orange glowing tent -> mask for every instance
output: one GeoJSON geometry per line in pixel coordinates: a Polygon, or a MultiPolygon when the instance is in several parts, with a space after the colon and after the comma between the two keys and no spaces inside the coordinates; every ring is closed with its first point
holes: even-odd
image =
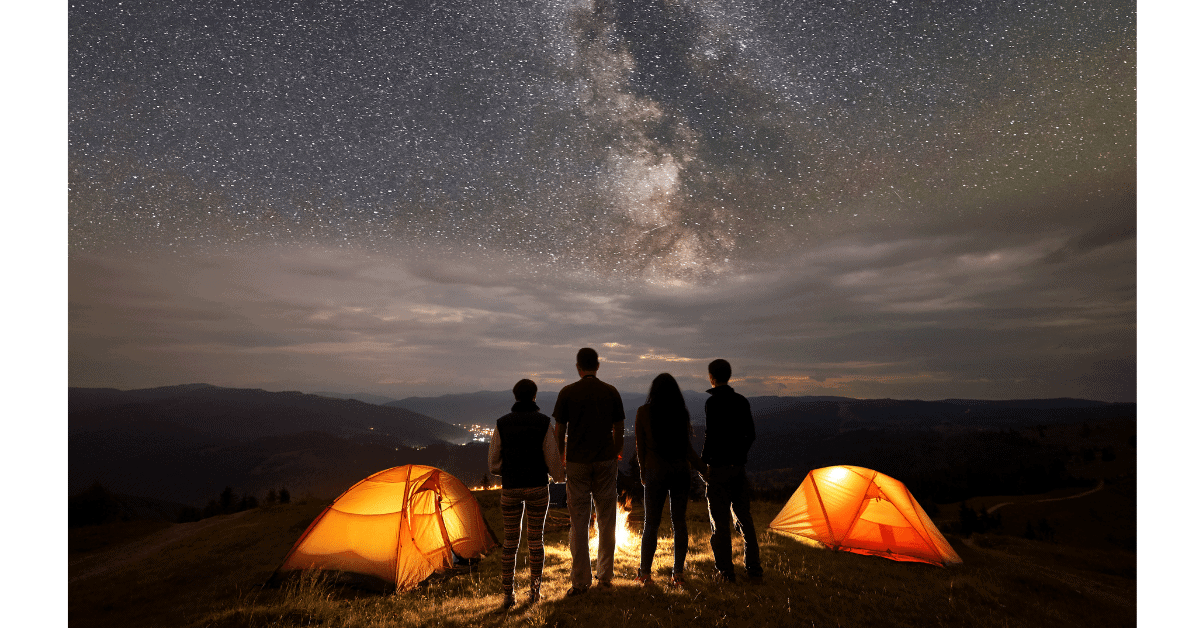
{"type": "Polygon", "coordinates": [[[434,467],[415,465],[404,465],[375,473],[348,489],[317,517],[295,544],[276,573],[312,569],[342,572],[350,580],[379,588],[409,589],[434,574],[454,566],[456,558],[469,559],[480,557],[497,542],[482,517],[479,504],[464,484],[452,475],[434,467]]]}
{"type": "Polygon", "coordinates": [[[904,485],[893,478],[867,468],[852,466],[833,466],[810,471],[797,490],[770,524],[769,529],[793,535],[805,542],[854,553],[880,556],[899,561],[924,562],[944,566],[963,562],[904,485]]]}

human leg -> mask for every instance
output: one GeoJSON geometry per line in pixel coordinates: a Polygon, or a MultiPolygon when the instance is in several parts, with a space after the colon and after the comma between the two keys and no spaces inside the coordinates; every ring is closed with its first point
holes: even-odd
{"type": "Polygon", "coordinates": [[[502,589],[508,599],[512,595],[515,563],[515,558],[519,544],[521,531],[521,520],[525,505],[524,501],[516,491],[501,489],[501,507],[504,531],[501,565],[502,589]]]}
{"type": "Polygon", "coordinates": [[[618,463],[614,460],[593,463],[593,474],[592,497],[595,504],[597,518],[598,552],[596,562],[596,578],[601,583],[611,583],[614,567],[617,495],[616,486],[618,463]]]}
{"type": "Polygon", "coordinates": [[[673,565],[673,574],[680,577],[684,570],[689,541],[686,519],[686,513],[688,493],[690,486],[690,477],[685,475],[671,483],[670,490],[670,513],[674,540],[673,547],[674,560],[673,565]]]}
{"type": "Polygon", "coordinates": [[[731,503],[727,468],[719,467],[710,470],[706,491],[711,528],[710,544],[714,557],[715,569],[728,579],[732,579],[733,572],[730,521],[731,503]]]}
{"type": "Polygon", "coordinates": [[[591,501],[592,476],[590,464],[568,462],[566,466],[567,484],[567,502],[571,525],[569,533],[569,545],[572,557],[572,569],[571,573],[572,587],[576,589],[586,589],[591,584],[590,554],[588,543],[588,527],[591,511],[591,501]]]}
{"type": "Polygon", "coordinates": [[[667,497],[666,486],[657,478],[648,478],[644,488],[644,522],[641,540],[641,558],[639,572],[639,577],[649,576],[652,568],[653,558],[657,548],[658,531],[661,521],[663,507],[667,497]]]}
{"type": "Polygon", "coordinates": [[[748,575],[752,578],[760,578],[763,573],[760,560],[759,548],[754,521],[750,509],[749,499],[750,495],[749,485],[743,469],[739,469],[731,484],[731,506],[733,513],[737,520],[737,526],[744,539],[744,562],[748,575]]]}
{"type": "Polygon", "coordinates": [[[530,494],[526,502],[526,520],[528,528],[527,543],[529,552],[531,601],[536,602],[540,597],[540,584],[544,563],[544,546],[543,542],[544,526],[548,510],[549,495],[547,486],[539,489],[530,489],[530,494]]]}

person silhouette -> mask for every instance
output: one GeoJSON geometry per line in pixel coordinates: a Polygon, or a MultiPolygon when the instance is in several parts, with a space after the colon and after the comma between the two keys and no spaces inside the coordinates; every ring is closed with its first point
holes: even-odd
{"type": "Polygon", "coordinates": [[[513,393],[516,401],[508,414],[498,419],[489,446],[489,472],[501,478],[501,507],[504,529],[501,565],[503,599],[502,608],[507,609],[514,605],[513,586],[516,554],[520,540],[522,514],[524,513],[528,530],[527,542],[530,570],[530,604],[539,602],[541,579],[544,561],[543,531],[549,505],[548,474],[556,481],[562,481],[564,473],[556,439],[550,425],[551,418],[539,412],[536,402],[537,384],[529,379],[522,379],[513,386],[513,393]]]}
{"type": "Polygon", "coordinates": [[[756,437],[754,423],[749,402],[728,385],[732,372],[729,362],[723,359],[715,359],[708,366],[708,377],[712,388],[706,391],[710,396],[705,405],[706,427],[702,459],[709,467],[706,490],[712,533],[710,540],[715,563],[715,576],[719,581],[734,582],[735,578],[732,556],[730,513],[736,518],[738,528],[744,538],[744,564],[751,582],[761,582],[763,574],[754,524],[749,505],[749,487],[745,471],[748,452],[756,437]]]}
{"type": "Polygon", "coordinates": [[[684,572],[688,543],[686,509],[691,483],[689,464],[705,475],[708,469],[693,449],[690,439],[692,432],[689,414],[681,391],[674,377],[663,372],[653,380],[645,404],[638,408],[635,420],[635,446],[641,481],[644,487],[644,521],[641,542],[640,564],[636,580],[644,586],[652,582],[651,568],[656,549],[663,508],[669,496],[674,543],[674,558],[671,584],[678,586],[684,584],[684,572]]]}
{"type": "Polygon", "coordinates": [[[588,537],[588,525],[591,513],[591,504],[595,504],[598,546],[595,568],[595,578],[602,589],[612,588],[615,545],[618,459],[624,442],[624,412],[622,400],[616,388],[598,379],[599,357],[594,349],[584,347],[577,352],[576,369],[581,379],[564,387],[559,393],[553,413],[556,423],[557,442],[565,462],[568,510],[571,522],[569,544],[572,557],[572,586],[567,593],[569,597],[587,592],[593,578],[588,537]]]}

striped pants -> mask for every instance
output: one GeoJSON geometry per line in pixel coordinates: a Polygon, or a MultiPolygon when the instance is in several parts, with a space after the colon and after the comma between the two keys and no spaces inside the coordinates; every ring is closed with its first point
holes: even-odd
{"type": "Polygon", "coordinates": [[[539,589],[544,560],[543,532],[548,509],[548,486],[544,486],[530,488],[502,489],[500,502],[503,519],[504,535],[502,550],[502,589],[505,594],[511,594],[513,590],[515,559],[520,540],[522,515],[525,511],[528,530],[527,544],[529,555],[531,589],[539,589]]]}

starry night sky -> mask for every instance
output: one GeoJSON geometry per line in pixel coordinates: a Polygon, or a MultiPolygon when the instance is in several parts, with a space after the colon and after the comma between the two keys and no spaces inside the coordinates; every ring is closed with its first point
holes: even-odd
{"type": "Polygon", "coordinates": [[[194,382],[283,390],[365,392],[395,396],[506,389],[523,376],[552,391],[574,379],[574,350],[594,345],[603,357],[600,377],[630,392],[644,392],[655,373],[671,371],[684,387],[702,391],[707,361],[729,358],[739,392],[935,399],[1068,397],[1136,401],[1137,341],[1137,22],[1134,2],[661,0],[335,2],[131,1],[72,1],[69,10],[69,385],[133,388],[194,382]]]}

